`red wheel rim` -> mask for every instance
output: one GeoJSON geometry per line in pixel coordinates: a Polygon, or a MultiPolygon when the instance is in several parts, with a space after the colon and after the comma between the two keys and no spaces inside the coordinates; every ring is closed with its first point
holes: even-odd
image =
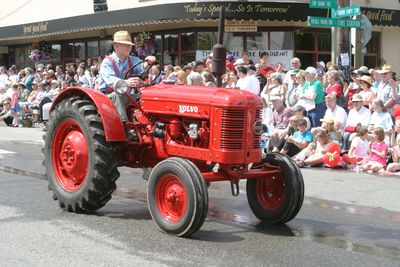
{"type": "Polygon", "coordinates": [[[156,189],[156,196],[158,208],[163,218],[170,222],[177,222],[181,220],[185,213],[187,205],[187,196],[185,188],[182,183],[178,178],[178,177],[172,174],[167,174],[162,176],[157,184],[156,189]]]}
{"type": "Polygon", "coordinates": [[[66,191],[73,192],[81,188],[86,178],[88,169],[88,145],[84,134],[78,123],[72,119],[68,119],[63,121],[57,129],[55,133],[52,145],[52,158],[54,173],[58,182],[66,191]]]}
{"type": "Polygon", "coordinates": [[[275,174],[268,177],[257,179],[256,187],[257,197],[262,207],[266,210],[270,211],[274,211],[278,209],[283,204],[285,197],[285,183],[284,178],[282,174],[275,174]]]}

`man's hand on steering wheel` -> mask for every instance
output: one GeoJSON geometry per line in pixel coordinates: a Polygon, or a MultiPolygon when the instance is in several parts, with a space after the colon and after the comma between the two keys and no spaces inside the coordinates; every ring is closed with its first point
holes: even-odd
{"type": "Polygon", "coordinates": [[[133,88],[139,88],[141,83],[144,81],[138,77],[131,77],[126,80],[125,80],[128,86],[128,87],[133,88]]]}

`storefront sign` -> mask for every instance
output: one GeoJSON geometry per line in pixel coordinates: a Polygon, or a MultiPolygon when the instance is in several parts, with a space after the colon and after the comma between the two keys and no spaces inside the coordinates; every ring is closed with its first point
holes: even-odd
{"type": "Polygon", "coordinates": [[[37,23],[26,26],[22,26],[23,28],[23,34],[26,35],[30,35],[39,33],[43,33],[48,31],[48,22],[39,22],[41,23],[37,23]]]}
{"type": "MultiPolygon", "coordinates": [[[[268,52],[269,55],[268,60],[268,65],[273,65],[281,62],[286,70],[290,69],[291,64],[291,60],[293,57],[293,50],[255,50],[247,52],[249,57],[255,64],[259,61],[262,52],[268,52]]],[[[204,60],[210,55],[212,51],[210,50],[197,50],[196,53],[196,60],[204,60]]],[[[241,57],[243,51],[230,51],[236,59],[241,57]]]]}
{"type": "Polygon", "coordinates": [[[257,21],[249,20],[225,20],[225,31],[228,32],[257,32],[257,21]]]}

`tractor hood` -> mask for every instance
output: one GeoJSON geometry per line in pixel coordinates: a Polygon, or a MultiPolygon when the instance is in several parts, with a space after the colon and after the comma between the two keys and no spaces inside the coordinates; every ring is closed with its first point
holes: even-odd
{"type": "Polygon", "coordinates": [[[234,109],[245,109],[249,108],[254,109],[262,109],[262,104],[259,96],[253,94],[243,90],[201,86],[181,85],[174,85],[160,84],[146,88],[143,92],[141,100],[143,109],[146,113],[167,114],[182,116],[206,118],[210,117],[211,107],[216,107],[234,109]]]}

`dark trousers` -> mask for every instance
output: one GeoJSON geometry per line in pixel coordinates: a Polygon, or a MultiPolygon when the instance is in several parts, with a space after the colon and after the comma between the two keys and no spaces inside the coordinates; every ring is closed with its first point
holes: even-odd
{"type": "Polygon", "coordinates": [[[326,107],[324,103],[320,103],[322,104],[317,104],[313,110],[308,111],[308,116],[311,122],[313,128],[314,127],[319,127],[321,124],[320,118],[321,120],[324,116],[326,111],[326,107]]]}
{"type": "Polygon", "coordinates": [[[297,154],[301,151],[301,149],[292,143],[285,142],[284,147],[283,145],[283,149],[287,151],[287,153],[286,154],[291,157],[295,156],[297,154]]]}
{"type": "Polygon", "coordinates": [[[43,120],[43,106],[44,104],[52,102],[52,100],[50,98],[46,97],[44,98],[43,98],[39,105],[39,120],[43,120]]]}
{"type": "Polygon", "coordinates": [[[13,117],[11,116],[9,117],[3,119],[3,120],[6,124],[7,126],[11,126],[13,122],[13,117]]]}

